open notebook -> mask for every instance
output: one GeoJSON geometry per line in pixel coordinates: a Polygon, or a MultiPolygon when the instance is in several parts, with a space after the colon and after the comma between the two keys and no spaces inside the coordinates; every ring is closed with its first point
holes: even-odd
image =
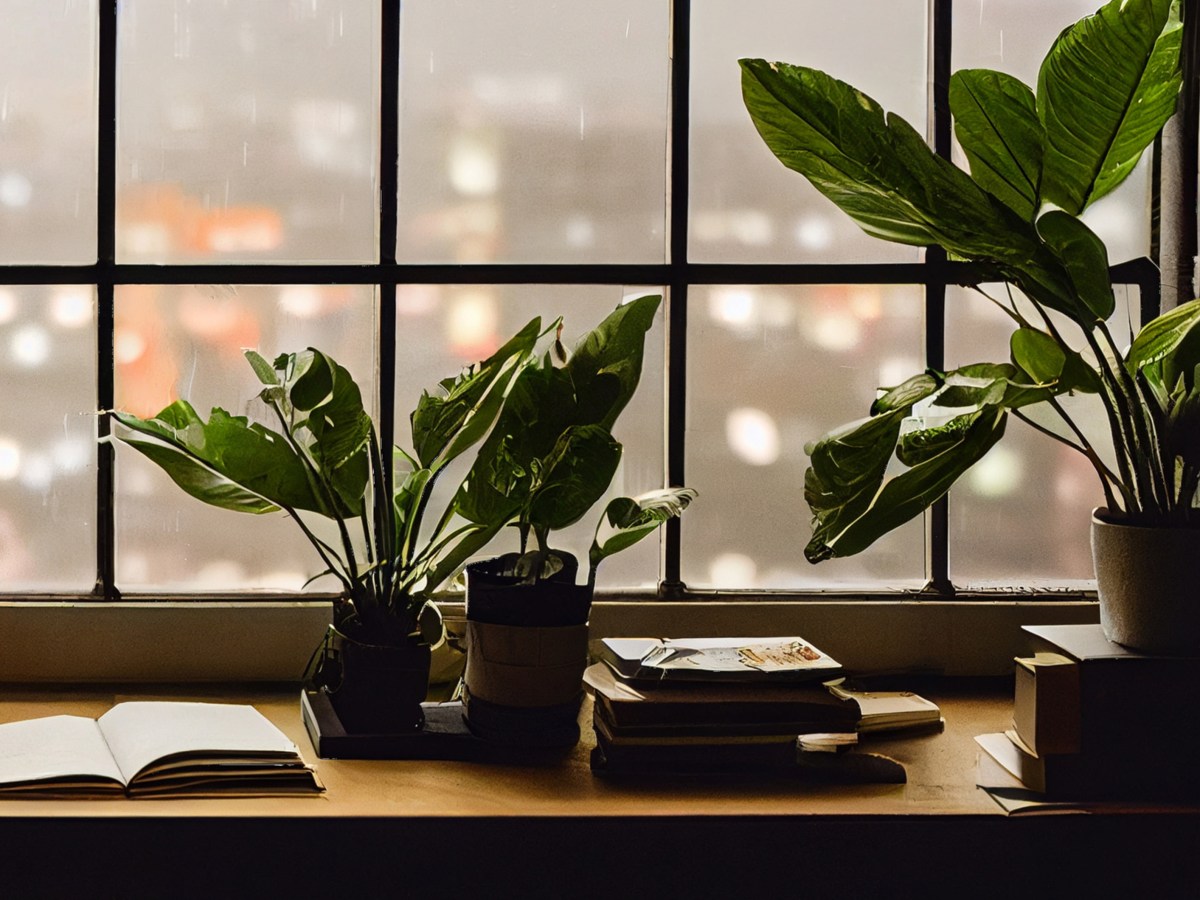
{"type": "Polygon", "coordinates": [[[320,792],[323,788],[314,770],[302,760],[296,745],[252,706],[214,703],[149,701],[119,703],[98,719],[59,715],[0,725],[0,796],[86,796],[125,795],[136,797],[206,796],[237,797],[320,792]]]}

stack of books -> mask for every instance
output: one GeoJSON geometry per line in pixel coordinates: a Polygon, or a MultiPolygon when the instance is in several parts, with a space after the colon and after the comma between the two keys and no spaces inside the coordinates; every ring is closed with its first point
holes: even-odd
{"type": "Polygon", "coordinates": [[[1014,712],[1010,730],[975,738],[987,756],[981,758],[981,784],[985,782],[984,763],[1000,770],[1026,789],[1054,798],[1082,800],[1173,799],[1200,798],[1200,770],[1194,762],[1196,741],[1200,736],[1200,719],[1194,714],[1200,703],[1200,658],[1158,656],[1140,653],[1107,640],[1098,624],[1025,626],[1031,654],[1017,659],[1014,712]]]}
{"type": "MultiPolygon", "coordinates": [[[[859,700],[864,695],[836,685],[842,668],[832,659],[800,638],[727,638],[698,641],[661,641],[653,639],[605,639],[597,649],[600,660],[585,672],[585,682],[594,697],[595,748],[591,766],[598,772],[685,772],[795,770],[807,746],[845,747],[855,742],[861,719],[859,700]],[[801,736],[821,736],[802,745],[801,736]]],[[[937,706],[912,694],[885,695],[880,714],[908,726],[919,718],[927,723],[942,721],[937,706]],[[901,700],[907,712],[897,708],[892,696],[901,700]]]]}

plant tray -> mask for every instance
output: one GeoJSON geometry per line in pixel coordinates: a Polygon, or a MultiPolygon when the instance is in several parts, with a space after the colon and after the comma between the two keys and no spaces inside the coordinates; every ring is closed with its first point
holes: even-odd
{"type": "Polygon", "coordinates": [[[494,755],[486,743],[472,734],[463,719],[461,702],[424,703],[425,723],[420,731],[403,734],[347,732],[327,696],[318,691],[302,690],[300,700],[302,718],[318,757],[326,759],[431,759],[464,760],[488,758],[494,755]]]}

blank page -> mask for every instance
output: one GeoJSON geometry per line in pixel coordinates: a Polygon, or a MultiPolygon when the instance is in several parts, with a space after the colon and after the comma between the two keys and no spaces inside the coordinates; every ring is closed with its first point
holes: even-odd
{"type": "Polygon", "coordinates": [[[111,779],[124,785],[125,780],[120,769],[114,760],[95,720],[83,717],[60,715],[0,725],[0,786],[41,781],[66,780],[72,776],[111,779]]]}
{"type": "Polygon", "coordinates": [[[99,719],[99,726],[116,762],[128,782],[148,765],[165,756],[182,753],[268,753],[283,756],[298,756],[298,749],[281,731],[250,705],[157,701],[139,701],[117,704],[99,719]]]}

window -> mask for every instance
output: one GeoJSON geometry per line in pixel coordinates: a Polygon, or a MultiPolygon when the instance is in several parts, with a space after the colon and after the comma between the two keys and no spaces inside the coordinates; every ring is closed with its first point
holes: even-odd
{"type": "MultiPolygon", "coordinates": [[[[0,398],[0,594],[118,597],[299,590],[318,562],[290,521],[239,517],[192,501],[141,457],[93,440],[108,424],[93,411],[116,406],[145,415],[180,397],[245,413],[255,387],[239,350],[253,345],[268,355],[319,345],[372,387],[383,430],[405,443],[407,415],[420,391],[483,355],[535,313],[567,316],[567,333],[583,331],[624,298],[652,292],[667,296],[637,398],[617,429],[627,452],[615,489],[635,493],[671,481],[696,487],[702,496],[678,526],[605,564],[600,587],[703,596],[725,591],[864,592],[1078,586],[1091,576],[1085,529],[1061,529],[1064,518],[1082,522],[1097,493],[1088,468],[1040,439],[1005,441],[933,511],[857,557],[811,567],[801,557],[810,518],[802,498],[805,442],[866,410],[873,390],[923,367],[964,364],[962,347],[985,356],[1007,332],[958,282],[970,275],[937,255],[872,240],[768,154],[740,104],[737,58],[756,55],[815,65],[857,85],[928,132],[939,151],[955,154],[945,104],[929,102],[949,68],[992,66],[1031,80],[1050,39],[1100,0],[895,0],[889,4],[840,0],[675,0],[525,0],[517,5],[470,0],[295,0],[267,4],[244,0],[0,0],[0,239],[0,360],[7,389],[0,398]]],[[[1137,324],[1142,304],[1158,302],[1150,256],[1152,165],[1149,154],[1131,180],[1091,214],[1125,280],[1119,321],[1137,324]]],[[[591,522],[564,541],[585,549],[591,522]]]]}

